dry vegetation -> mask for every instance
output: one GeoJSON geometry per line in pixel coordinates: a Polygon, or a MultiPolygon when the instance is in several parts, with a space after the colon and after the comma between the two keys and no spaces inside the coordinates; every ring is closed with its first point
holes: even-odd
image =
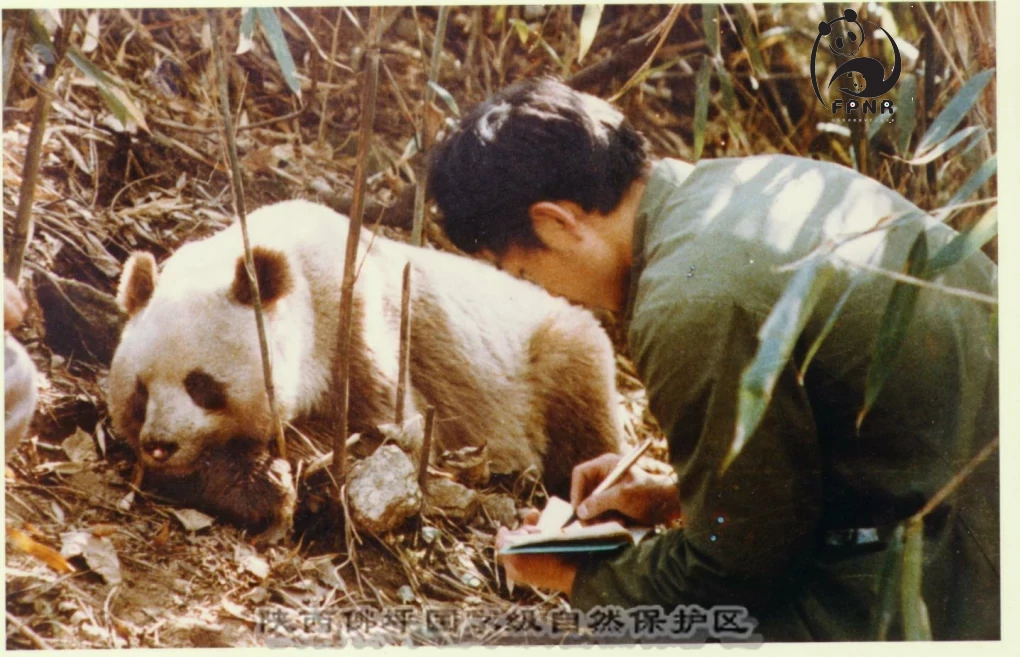
{"type": "MultiPolygon", "coordinates": [[[[243,646],[278,642],[333,643],[343,619],[334,616],[333,635],[324,631],[328,615],[359,607],[482,608],[506,621],[524,610],[566,609],[562,599],[519,588],[511,593],[495,566],[491,540],[498,523],[483,512],[468,525],[433,514],[396,535],[350,543],[320,527],[309,527],[286,546],[254,547],[242,531],[218,524],[196,528],[196,519],[130,488],[131,452],[110,430],[102,385],[119,327],[108,309],[121,264],[133,249],[149,250],[161,260],[181,244],[229,224],[232,202],[206,14],[195,10],[64,11],[64,25],[75,24],[69,42],[106,80],[68,59],[56,67],[32,215],[36,229],[28,247],[22,285],[33,309],[17,336],[28,348],[43,377],[33,435],[6,464],[7,647],[243,646]],[[259,633],[258,626],[279,611],[296,626],[313,617],[312,626],[290,633],[259,633]],[[57,554],[77,541],[89,559],[57,554]]],[[[650,139],[657,154],[685,158],[731,156],[770,152],[808,155],[858,167],[933,212],[947,203],[995,197],[994,83],[979,96],[960,127],[974,129],[962,144],[924,164],[910,163],[918,141],[968,79],[995,65],[994,5],[962,4],[880,5],[877,20],[904,42],[904,81],[914,89],[910,125],[833,124],[812,95],[807,63],[818,20],[839,10],[813,5],[720,8],[714,21],[705,21],[700,6],[607,6],[590,51],[578,65],[581,8],[472,7],[451,9],[438,76],[439,93],[424,121],[431,134],[458,108],[468,107],[507,82],[543,73],[560,75],[582,90],[613,97],[650,139]],[[991,161],[991,176],[971,178],[991,161]],[[973,190],[956,199],[968,178],[973,190]]],[[[276,10],[295,64],[301,97],[291,91],[267,37],[257,31],[253,48],[227,61],[248,208],[292,197],[312,198],[347,211],[355,166],[367,9],[276,10]]],[[[437,16],[435,8],[383,10],[382,63],[374,137],[369,151],[366,223],[398,237],[407,235],[421,158],[413,148],[437,16]]],[[[3,13],[5,47],[3,193],[5,244],[11,244],[34,112],[48,77],[24,12],[3,13]]],[[[621,357],[620,380],[632,439],[652,433],[641,389],[621,357]]],[[[516,641],[491,621],[477,633],[417,633],[414,643],[516,641]]],[[[343,634],[369,642],[400,643],[406,636],[386,626],[359,626],[355,619],[343,634]]],[[[505,481],[493,491],[512,495],[519,507],[541,502],[542,491],[505,481]]],[[[240,38],[241,10],[229,10],[220,19],[230,51],[240,38]]],[[[953,225],[964,229],[983,217],[987,202],[951,213],[953,225]]],[[[429,242],[448,249],[439,228],[429,224],[429,242]]]]}

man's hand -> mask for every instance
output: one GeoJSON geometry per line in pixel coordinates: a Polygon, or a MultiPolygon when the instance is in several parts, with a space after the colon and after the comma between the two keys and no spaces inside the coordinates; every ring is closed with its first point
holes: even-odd
{"type": "MultiPolygon", "coordinates": [[[[570,594],[577,568],[575,564],[569,562],[555,555],[547,554],[524,554],[522,555],[499,555],[500,562],[504,565],[508,578],[517,583],[528,584],[539,588],[548,589],[570,594]]],[[[517,530],[512,531],[502,526],[498,531],[495,540],[497,552],[504,547],[511,536],[538,532],[536,525],[539,515],[538,511],[533,509],[524,519],[524,526],[517,530]]]]}
{"type": "Polygon", "coordinates": [[[610,472],[622,456],[609,453],[578,465],[573,469],[570,501],[577,511],[578,519],[590,520],[608,511],[617,511],[641,524],[651,526],[672,521],[680,517],[679,497],[675,482],[669,475],[654,475],[634,465],[617,483],[598,495],[588,496],[610,472]]]}

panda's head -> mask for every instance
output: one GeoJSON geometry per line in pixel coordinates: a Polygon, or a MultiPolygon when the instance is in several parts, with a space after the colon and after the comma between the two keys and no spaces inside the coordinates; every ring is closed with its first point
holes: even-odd
{"type": "MultiPolygon", "coordinates": [[[[131,442],[144,468],[181,476],[197,469],[203,450],[239,439],[267,445],[273,433],[270,410],[266,396],[257,331],[252,312],[253,301],[243,256],[216,263],[215,252],[198,243],[183,247],[168,262],[159,276],[154,258],[148,253],[134,253],[126,264],[119,285],[117,301],[129,317],[112,362],[109,378],[109,404],[115,430],[131,442]]],[[[277,315],[294,284],[285,254],[258,246],[253,251],[255,271],[268,324],[277,315]]]]}
{"type": "Polygon", "coordinates": [[[859,53],[865,38],[864,30],[855,11],[851,9],[846,9],[842,17],[827,22],[823,21],[818,24],[819,35],[825,45],[835,57],[844,59],[856,57],[859,53]]]}

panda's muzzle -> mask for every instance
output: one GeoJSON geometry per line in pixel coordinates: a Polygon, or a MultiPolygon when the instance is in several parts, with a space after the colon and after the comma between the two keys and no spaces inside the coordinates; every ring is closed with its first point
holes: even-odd
{"type": "Polygon", "coordinates": [[[162,463],[168,460],[172,455],[178,451],[179,445],[172,442],[155,440],[157,441],[148,441],[142,444],[142,450],[147,456],[157,463],[162,463]]]}

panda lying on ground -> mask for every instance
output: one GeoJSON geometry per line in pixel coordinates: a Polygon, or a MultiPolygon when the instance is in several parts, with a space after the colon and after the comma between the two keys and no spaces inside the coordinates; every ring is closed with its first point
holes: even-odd
{"type": "MultiPolygon", "coordinates": [[[[434,439],[441,449],[454,449],[487,442],[493,473],[516,473],[535,468],[551,491],[566,493],[574,464],[620,448],[612,344],[594,317],[537,287],[472,259],[395,242],[364,231],[361,238],[354,308],[349,413],[352,432],[393,421],[397,378],[402,268],[410,260],[412,269],[410,385],[405,403],[408,418],[431,403],[437,410],[434,439]]],[[[288,463],[272,454],[272,429],[238,223],[210,237],[184,246],[166,261],[160,274],[152,255],[137,252],[126,262],[117,297],[129,317],[109,375],[109,403],[115,430],[130,441],[149,479],[191,482],[176,489],[191,502],[256,532],[272,523],[289,522],[295,496],[288,463]]],[[[289,201],[265,207],[249,215],[248,224],[265,317],[278,405],[284,422],[328,415],[337,358],[335,350],[348,219],[323,206],[303,201],[289,201]]]]}

